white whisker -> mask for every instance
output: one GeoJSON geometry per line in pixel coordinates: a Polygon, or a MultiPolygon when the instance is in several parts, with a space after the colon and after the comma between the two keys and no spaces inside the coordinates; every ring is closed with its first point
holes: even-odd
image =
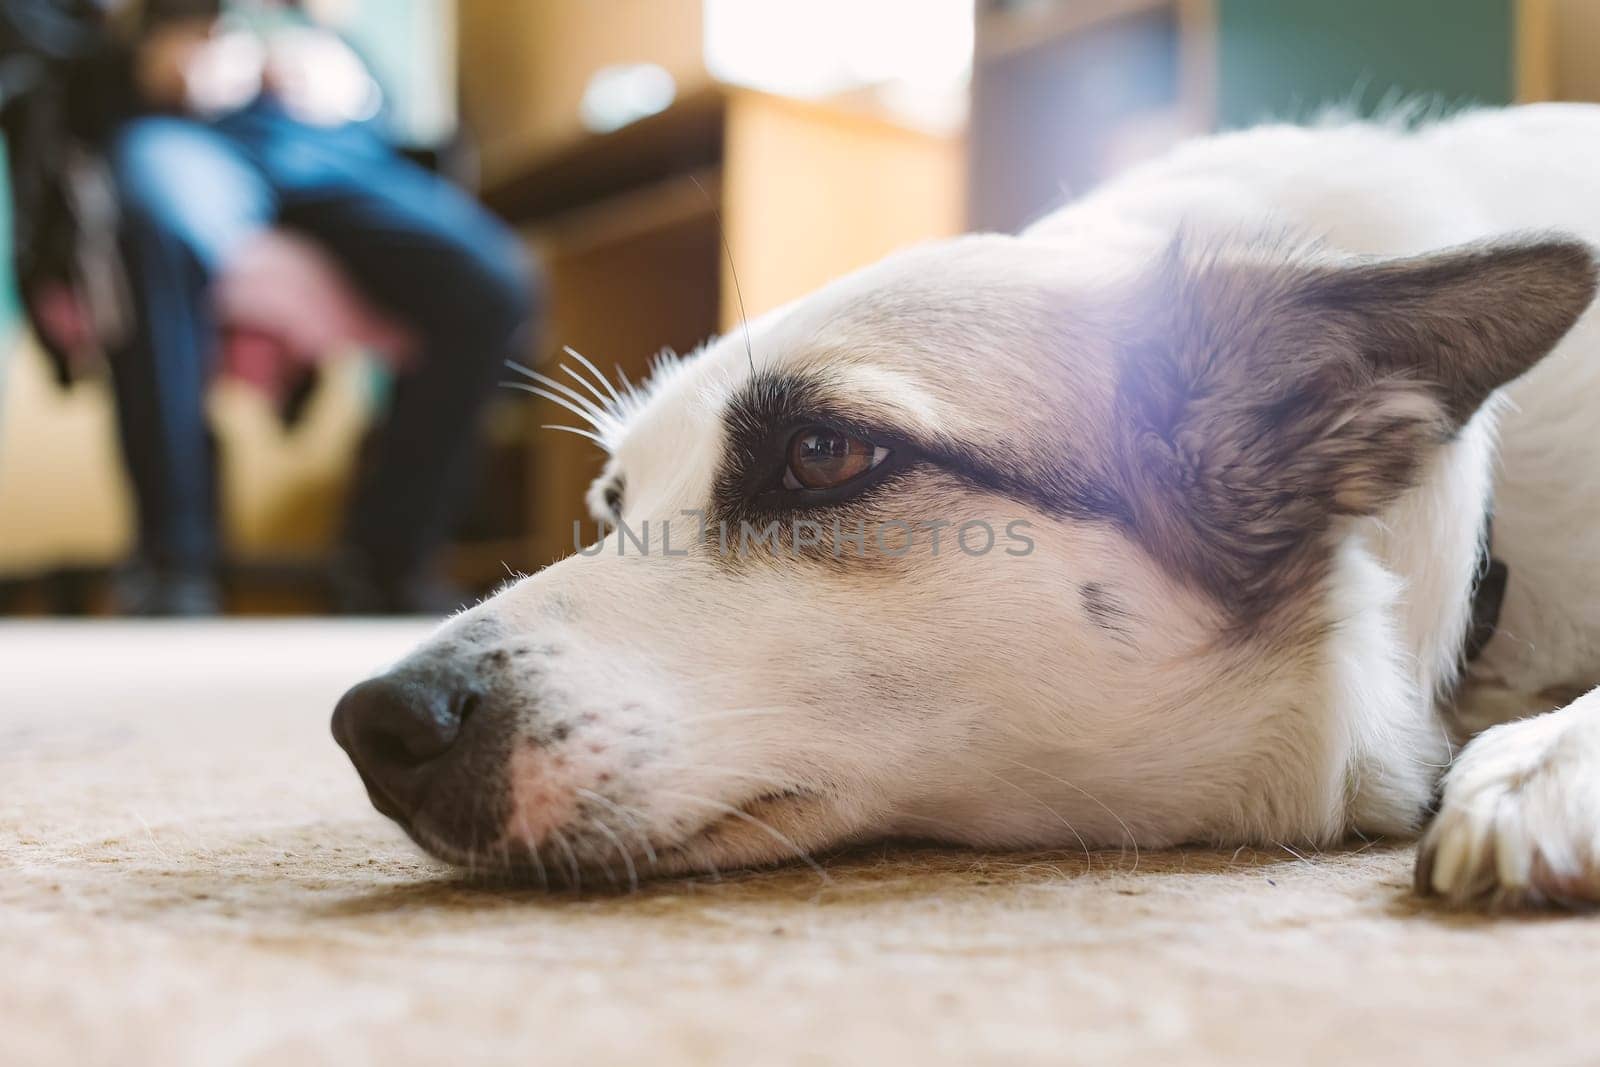
{"type": "Polygon", "coordinates": [[[991,771],[985,771],[990,777],[1016,791],[1040,806],[1060,822],[1077,840],[1086,858],[1086,868],[1092,869],[1092,854],[1085,840],[1072,824],[1057,810],[1037,795],[1017,784],[991,771]]]}
{"type": "Polygon", "coordinates": [[[640,392],[628,378],[618,363],[615,367],[618,379],[622,386],[628,402],[636,404],[640,401],[640,392]]]}
{"type": "Polygon", "coordinates": [[[583,387],[599,403],[601,410],[609,416],[612,412],[611,401],[602,393],[586,378],[564,363],[559,365],[559,369],[583,387]]]}
{"type": "Polygon", "coordinates": [[[552,828],[551,832],[555,840],[565,855],[568,862],[573,881],[573,888],[581,892],[581,881],[580,866],[575,853],[565,835],[558,829],[552,828]]]}
{"type": "Polygon", "coordinates": [[[580,788],[575,791],[581,796],[605,806],[627,821],[633,828],[633,832],[638,838],[642,849],[653,866],[658,864],[658,857],[647,834],[640,829],[640,821],[634,816],[644,814],[636,809],[623,806],[596,792],[584,788],[580,788]]]}
{"type": "Polygon", "coordinates": [[[590,398],[555,379],[536,371],[518,365],[517,370],[541,386],[558,393],[584,408],[593,416],[603,422],[612,421],[611,417],[605,407],[595,404],[590,398]]]}
{"type": "Polygon", "coordinates": [[[788,790],[796,788],[793,783],[776,776],[702,763],[695,764],[664,762],[651,762],[651,768],[684,773],[701,772],[718,776],[756,782],[788,790]]]}
{"type": "Polygon", "coordinates": [[[750,825],[761,831],[790,850],[795,858],[812,870],[824,884],[832,885],[833,881],[824,869],[803,849],[789,837],[762,820],[732,805],[691,794],[666,792],[662,794],[695,803],[701,803],[750,825]]]}
{"type": "Polygon", "coordinates": [[[1037,767],[1033,767],[1008,757],[1003,757],[1018,767],[1040,775],[1073,789],[1098,806],[1115,820],[1126,835],[1134,850],[1134,861],[1133,870],[1137,871],[1140,859],[1139,846],[1136,837],[1127,823],[1114,811],[1087,790],[1076,784],[1037,767]]]}
{"type": "Polygon", "coordinates": [[[523,843],[534,863],[539,876],[542,889],[548,891],[550,885],[545,867],[540,856],[538,843],[534,841],[530,826],[528,825],[526,813],[519,805],[516,810],[517,824],[522,836],[523,843]]]}
{"type": "Polygon", "coordinates": [[[609,449],[605,441],[595,433],[579,428],[556,424],[542,424],[540,428],[567,432],[576,434],[592,441],[609,453],[609,449]]]}
{"type": "Polygon", "coordinates": [[[595,430],[602,431],[607,430],[607,425],[604,420],[597,418],[586,411],[574,405],[557,395],[537,386],[528,385],[520,382],[504,382],[503,387],[524,391],[548,400],[561,406],[589,423],[595,430]]]}
{"type": "Polygon", "coordinates": [[[622,397],[617,393],[607,377],[586,357],[571,346],[563,346],[563,351],[586,367],[611,396],[614,403],[620,406],[623,402],[622,397]]]}
{"type": "Polygon", "coordinates": [[[607,823],[597,816],[591,816],[591,823],[610,840],[624,864],[629,880],[630,892],[637,892],[639,885],[639,879],[636,867],[630,854],[620,839],[607,823]]]}

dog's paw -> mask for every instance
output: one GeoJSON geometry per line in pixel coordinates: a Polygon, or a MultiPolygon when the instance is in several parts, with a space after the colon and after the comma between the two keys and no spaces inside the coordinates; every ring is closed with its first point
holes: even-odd
{"type": "Polygon", "coordinates": [[[1418,892],[1438,895],[1453,904],[1493,908],[1509,908],[1554,905],[1577,907],[1600,905],[1600,696],[1596,692],[1561,710],[1494,727],[1470,742],[1446,777],[1439,810],[1419,846],[1416,874],[1418,892]]]}

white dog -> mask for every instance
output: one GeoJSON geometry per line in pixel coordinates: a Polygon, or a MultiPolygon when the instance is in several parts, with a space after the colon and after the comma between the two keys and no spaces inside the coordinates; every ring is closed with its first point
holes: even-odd
{"type": "Polygon", "coordinates": [[[1600,313],[1591,313],[1600,227],[1600,107],[1552,105],[1466,115],[1409,132],[1397,124],[1264,127],[1187,144],[1014,236],[963,236],[897,254],[659,369],[645,391],[614,396],[602,378],[536,385],[584,416],[611,458],[589,501],[618,530],[454,620],[392,672],[352,689],[333,722],[378,806],[441,858],[563,881],[773,862],[860,839],[915,836],[988,848],[1336,843],[1353,835],[1424,835],[1417,884],[1457,902],[1600,902],[1600,695],[1578,696],[1600,680],[1600,313]],[[1507,721],[1468,741],[1484,718],[1507,721]]]}

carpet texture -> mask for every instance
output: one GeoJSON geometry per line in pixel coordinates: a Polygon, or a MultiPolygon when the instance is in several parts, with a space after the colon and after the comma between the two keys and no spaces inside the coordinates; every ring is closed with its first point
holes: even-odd
{"type": "Polygon", "coordinates": [[[0,625],[0,1062],[217,1064],[458,1062],[716,1064],[1119,1062],[1184,1063],[1596,1063],[1600,920],[1555,915],[1497,921],[1438,913],[1408,896],[1410,849],[1390,846],[1304,858],[1280,851],[1003,855],[878,849],[829,859],[827,883],[805,868],[651,885],[632,895],[551,896],[475,888],[424,858],[373,811],[325,728],[339,691],[426,632],[414,624],[237,623],[208,625],[0,625]]]}

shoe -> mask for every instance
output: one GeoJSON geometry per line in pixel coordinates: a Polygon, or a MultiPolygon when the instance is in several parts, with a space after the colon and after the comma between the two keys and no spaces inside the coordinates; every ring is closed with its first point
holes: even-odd
{"type": "Polygon", "coordinates": [[[207,571],[159,566],[146,560],[134,560],[113,577],[111,591],[112,609],[115,614],[132,617],[204,618],[222,614],[222,599],[219,585],[214,575],[207,571]]]}

